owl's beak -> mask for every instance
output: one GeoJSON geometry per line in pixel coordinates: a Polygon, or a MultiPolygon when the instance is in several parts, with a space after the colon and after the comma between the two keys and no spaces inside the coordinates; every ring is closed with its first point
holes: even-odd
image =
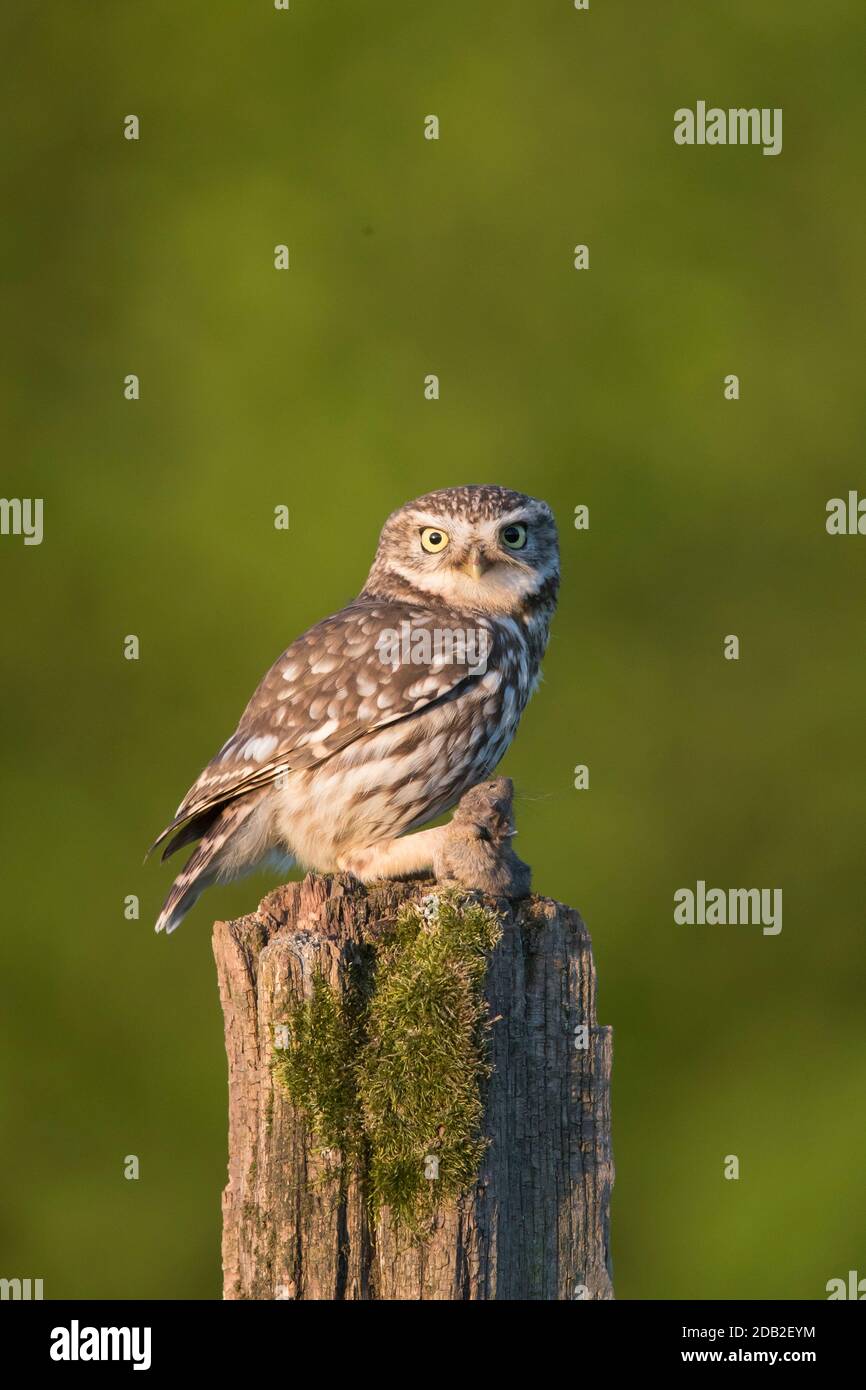
{"type": "Polygon", "coordinates": [[[490,562],[480,550],[474,550],[459,567],[461,571],[471,578],[476,582],[481,579],[486,570],[490,568],[490,562]]]}

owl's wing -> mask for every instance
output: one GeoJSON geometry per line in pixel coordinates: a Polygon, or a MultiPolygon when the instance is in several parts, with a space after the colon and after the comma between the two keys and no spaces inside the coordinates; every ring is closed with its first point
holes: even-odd
{"type": "MultiPolygon", "coordinates": [[[[282,655],[264,677],[242,716],[236,731],[211,761],[182,801],[173,820],[153,843],[152,850],[180,827],[186,825],[163,856],[198,836],[216,807],[270,783],[286,771],[312,767],[367,734],[409,717],[434,703],[456,697],[466,684],[482,679],[482,673],[470,674],[471,666],[458,648],[459,661],[437,659],[425,664],[389,663],[390,647],[382,647],[384,634],[403,638],[411,643],[420,631],[465,630],[465,616],[421,609],[398,603],[360,599],[302,634],[282,655]]],[[[484,672],[496,668],[495,628],[479,618],[479,639],[485,642],[484,672]]]]}

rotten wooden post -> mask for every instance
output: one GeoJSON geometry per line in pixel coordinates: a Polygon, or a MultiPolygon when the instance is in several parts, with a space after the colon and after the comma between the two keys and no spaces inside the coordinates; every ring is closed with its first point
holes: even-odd
{"type": "Polygon", "coordinates": [[[474,1184],[460,1197],[441,1206],[425,1239],[411,1238],[391,1220],[387,1207],[371,1218],[357,1173],[337,1182],[333,1172],[338,1156],[327,1150],[272,1073],[276,1028],[309,993],[318,973],[337,991],[361,945],[406,902],[419,902],[437,888],[432,879],[364,885],[349,876],[310,876],[268,894],[253,915],[215,924],[213,940],[224,1018],[229,1080],[229,1166],[223,1198],[223,1266],[225,1299],[355,1299],[532,1300],[612,1299],[608,1210],[613,1179],[610,1128],[611,1029],[597,1025],[595,973],[589,934],[577,911],[545,897],[483,898],[501,917],[502,936],[490,959],[484,991],[491,1019],[489,1054],[493,1069],[485,1088],[483,1131],[489,1141],[474,1184]]]}

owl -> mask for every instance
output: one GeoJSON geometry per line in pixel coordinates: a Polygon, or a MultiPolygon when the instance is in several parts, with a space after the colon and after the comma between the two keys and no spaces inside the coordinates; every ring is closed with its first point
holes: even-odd
{"type": "Polygon", "coordinates": [[[261,681],[233,733],[194,783],[152,849],[167,841],[162,858],[195,841],[199,843],[171,887],[155,930],[173,932],[207,886],[268,867],[350,872],[364,882],[431,871],[446,827],[419,829],[455,805],[467,790],[490,777],[515,735],[519,719],[537,684],[559,586],[559,558],[556,525],[547,503],[499,486],[477,485],[433,491],[399,508],[386,519],[367,581],[357,598],[304,633],[282,654],[261,681]]]}

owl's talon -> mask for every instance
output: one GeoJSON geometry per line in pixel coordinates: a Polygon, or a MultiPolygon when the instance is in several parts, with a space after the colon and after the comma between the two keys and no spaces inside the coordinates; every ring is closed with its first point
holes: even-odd
{"type": "Polygon", "coordinates": [[[345,869],[341,869],[338,874],[345,882],[346,891],[350,894],[356,892],[358,888],[365,887],[364,881],[354,873],[345,869]]]}

